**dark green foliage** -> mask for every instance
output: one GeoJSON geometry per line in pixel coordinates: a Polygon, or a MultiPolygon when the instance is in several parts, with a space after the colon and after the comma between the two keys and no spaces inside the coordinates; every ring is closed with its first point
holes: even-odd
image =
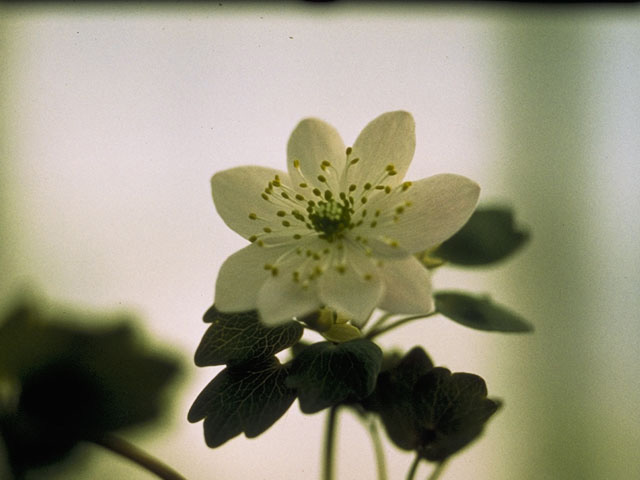
{"type": "Polygon", "coordinates": [[[380,373],[374,394],[362,402],[365,408],[379,413],[388,435],[397,446],[406,450],[413,450],[417,448],[420,438],[420,429],[416,422],[413,401],[413,390],[418,378],[431,370],[434,366],[427,354],[420,347],[414,347],[396,366],[380,373]]]}
{"type": "Polygon", "coordinates": [[[437,311],[460,324],[479,330],[518,333],[529,332],[533,331],[533,326],[519,316],[505,308],[492,302],[487,296],[474,296],[458,292],[437,292],[434,296],[437,311]]]}
{"type": "Polygon", "coordinates": [[[527,242],[529,238],[529,232],[516,227],[514,222],[513,213],[510,209],[502,207],[484,207],[476,210],[464,227],[439,247],[433,255],[454,264],[466,266],[475,266],[486,265],[501,261],[513,253],[527,242]]]}
{"type": "Polygon", "coordinates": [[[423,458],[432,461],[442,461],[468,444],[480,435],[487,420],[496,412],[500,405],[498,401],[487,398],[487,389],[484,380],[479,376],[468,373],[452,373],[446,368],[437,367],[418,379],[414,391],[415,410],[417,424],[422,427],[418,451],[423,458]]]}
{"type": "Polygon", "coordinates": [[[129,323],[122,322],[104,327],[88,329],[76,325],[89,323],[83,314],[44,315],[31,304],[23,303],[12,311],[0,327],[0,378],[4,378],[13,392],[3,403],[0,397],[0,431],[5,442],[12,470],[18,475],[30,468],[55,462],[64,458],[79,441],[98,439],[106,433],[150,421],[160,413],[164,390],[178,373],[178,364],[172,357],[148,352],[140,344],[129,323]]]}
{"type": "Polygon", "coordinates": [[[294,360],[291,368],[291,372],[287,380],[287,385],[297,390],[301,409],[305,413],[314,413],[331,406],[347,401],[359,400],[369,395],[375,387],[376,379],[382,363],[382,352],[378,346],[366,339],[358,339],[339,344],[335,344],[328,342],[315,343],[302,350],[294,360]]]}
{"type": "Polygon", "coordinates": [[[272,328],[266,327],[260,322],[256,311],[225,313],[218,311],[215,307],[211,307],[204,315],[205,322],[211,323],[195,353],[195,364],[199,366],[222,365],[239,365],[259,359],[266,359],[287,348],[297,343],[303,332],[303,328],[299,323],[292,321],[280,326],[272,328]]]}
{"type": "Polygon", "coordinates": [[[211,324],[205,334],[195,354],[195,362],[197,366],[228,365],[205,388],[195,400],[188,414],[188,420],[193,423],[204,419],[205,440],[208,446],[214,448],[242,433],[251,438],[264,432],[283,415],[296,398],[296,392],[285,384],[289,367],[281,365],[274,355],[285,349],[296,345],[302,336],[303,328],[299,323],[293,321],[278,327],[266,327],[260,321],[256,311],[236,312],[221,312],[213,306],[204,314],[204,321],[211,324]]]}
{"type": "Polygon", "coordinates": [[[250,438],[258,436],[266,430],[282,416],[294,401],[296,396],[295,391],[286,386],[287,370],[273,356],[271,360],[247,366],[226,368],[209,383],[196,399],[188,414],[188,420],[193,423],[205,418],[204,425],[205,441],[209,447],[217,447],[243,432],[250,438]]]}
{"type": "Polygon", "coordinates": [[[205,388],[197,398],[189,411],[188,420],[194,422],[204,419],[205,440],[208,446],[216,448],[242,432],[249,438],[261,434],[283,415],[298,396],[303,412],[312,413],[348,400],[356,400],[369,395],[374,388],[382,357],[380,349],[370,341],[361,339],[335,345],[329,342],[322,342],[311,345],[298,343],[303,331],[301,324],[293,322],[274,328],[268,328],[261,324],[256,312],[223,313],[212,307],[203,318],[211,324],[196,352],[195,359],[197,366],[228,364],[205,388]],[[295,357],[291,363],[282,366],[273,354],[292,346],[295,357]]]}
{"type": "Polygon", "coordinates": [[[365,409],[379,414],[389,437],[399,447],[406,450],[415,450],[425,459],[433,461],[442,461],[474,440],[482,431],[484,425],[488,419],[499,408],[499,402],[487,398],[487,392],[484,380],[476,375],[465,373],[452,373],[444,368],[434,366],[422,348],[416,347],[409,352],[396,366],[380,374],[376,388],[373,394],[361,403],[365,409]]]}

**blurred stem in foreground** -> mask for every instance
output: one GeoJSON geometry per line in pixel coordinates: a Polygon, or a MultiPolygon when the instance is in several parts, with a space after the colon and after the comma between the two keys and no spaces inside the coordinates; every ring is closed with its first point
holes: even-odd
{"type": "Polygon", "coordinates": [[[171,468],[134,445],[119,437],[113,435],[107,434],[100,439],[93,442],[135,463],[163,480],[185,480],[187,479],[171,468]]]}

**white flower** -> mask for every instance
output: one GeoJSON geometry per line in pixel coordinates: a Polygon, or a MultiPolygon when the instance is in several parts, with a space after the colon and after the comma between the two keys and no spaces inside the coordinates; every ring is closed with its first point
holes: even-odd
{"type": "Polygon", "coordinates": [[[306,119],[300,122],[291,135],[287,150],[287,173],[259,166],[237,167],[215,174],[211,181],[214,204],[227,225],[252,243],[229,257],[222,266],[216,282],[215,305],[222,311],[258,310],[263,323],[274,325],[311,312],[324,305],[350,318],[357,325],[362,325],[376,307],[392,313],[427,313],[433,309],[429,272],[413,255],[445,240],[462,227],[474,210],[479,194],[478,184],[464,177],[451,174],[441,174],[414,182],[402,181],[415,150],[415,128],[410,113],[399,111],[383,114],[368,124],[349,149],[334,128],[319,119],[306,119]]]}

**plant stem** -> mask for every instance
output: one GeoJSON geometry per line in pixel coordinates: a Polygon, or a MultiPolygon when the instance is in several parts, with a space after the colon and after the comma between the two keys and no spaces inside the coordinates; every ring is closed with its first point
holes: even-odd
{"type": "Polygon", "coordinates": [[[421,458],[417,453],[407,474],[406,479],[407,480],[414,480],[421,458]]]}
{"type": "Polygon", "coordinates": [[[369,328],[369,332],[373,332],[374,331],[390,318],[394,315],[387,312],[387,313],[382,314],[369,328]]]}
{"type": "Polygon", "coordinates": [[[435,468],[432,472],[428,479],[429,480],[437,480],[440,476],[444,469],[445,463],[445,461],[440,461],[442,462],[437,463],[435,468]]]}
{"type": "Polygon", "coordinates": [[[164,480],[185,480],[187,479],[171,468],[127,441],[115,436],[108,434],[92,442],[103,447],[121,456],[126,458],[160,478],[164,480]]]}
{"type": "Polygon", "coordinates": [[[369,430],[372,440],[374,448],[376,459],[376,463],[378,480],[387,480],[386,462],[384,452],[376,422],[375,418],[371,418],[369,422],[369,430]]]}
{"type": "Polygon", "coordinates": [[[370,340],[399,326],[414,320],[419,319],[426,318],[437,314],[438,313],[435,309],[434,311],[426,314],[422,314],[406,317],[384,327],[378,329],[374,329],[369,332],[366,336],[370,340]]]}
{"type": "Polygon", "coordinates": [[[334,454],[335,444],[336,422],[338,406],[332,406],[328,411],[324,437],[324,447],[323,480],[333,480],[334,476],[334,454]]]}

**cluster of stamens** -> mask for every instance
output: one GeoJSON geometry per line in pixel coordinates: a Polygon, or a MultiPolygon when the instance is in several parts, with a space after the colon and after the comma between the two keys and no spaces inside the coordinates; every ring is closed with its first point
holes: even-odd
{"type": "MultiPolygon", "coordinates": [[[[323,189],[311,186],[301,169],[299,160],[294,160],[293,165],[303,181],[298,184],[299,189],[295,190],[282,182],[278,174],[271,180],[261,194],[262,199],[277,207],[276,218],[262,218],[255,213],[249,213],[249,219],[264,225],[259,233],[253,235],[248,239],[260,246],[275,245],[318,237],[333,245],[316,251],[302,246],[293,248],[277,261],[276,265],[266,264],[264,268],[276,276],[279,272],[278,266],[294,255],[302,257],[301,266],[293,272],[293,281],[306,287],[328,268],[334,268],[340,273],[344,273],[347,267],[344,246],[345,238],[351,240],[369,256],[373,253],[363,229],[358,230],[361,234],[353,236],[348,233],[360,226],[373,230],[380,224],[391,221],[397,222],[411,203],[400,199],[395,203],[392,198],[407,191],[412,182],[406,182],[394,187],[385,182],[397,173],[393,165],[387,165],[375,182],[358,185],[348,182],[350,168],[359,162],[359,158],[349,159],[352,152],[350,146],[346,151],[346,162],[342,172],[338,172],[329,161],[322,161],[320,165],[321,174],[316,177],[317,182],[324,185],[323,189]],[[385,200],[384,208],[376,208],[381,200],[385,200]]],[[[392,239],[383,239],[390,247],[398,247],[398,242],[392,239]]],[[[371,272],[363,272],[362,276],[366,281],[372,278],[371,272]]]]}

